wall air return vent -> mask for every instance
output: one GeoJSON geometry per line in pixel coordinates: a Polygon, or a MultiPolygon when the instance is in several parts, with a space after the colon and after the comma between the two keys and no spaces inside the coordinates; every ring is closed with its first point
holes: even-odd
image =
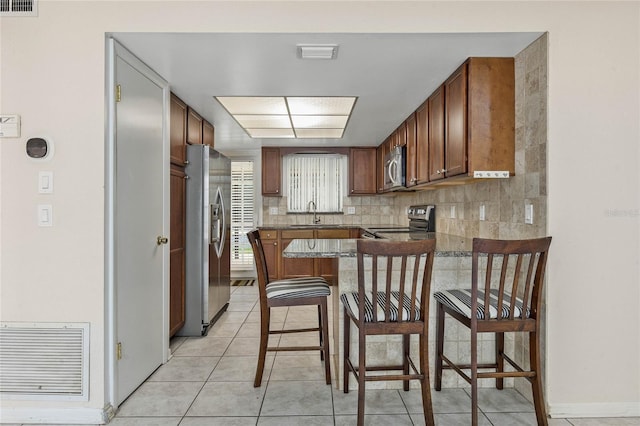
{"type": "Polygon", "coordinates": [[[37,16],[37,0],[0,0],[0,16],[37,16]]]}
{"type": "Polygon", "coordinates": [[[89,358],[89,323],[35,323],[1,322],[0,327],[0,396],[4,399],[88,400],[89,358]]]}

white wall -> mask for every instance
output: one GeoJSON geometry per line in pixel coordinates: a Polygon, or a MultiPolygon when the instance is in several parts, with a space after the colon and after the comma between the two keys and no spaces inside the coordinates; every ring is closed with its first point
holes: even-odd
{"type": "MultiPolygon", "coordinates": [[[[640,4],[636,2],[546,2],[347,2],[153,2],[40,1],[38,18],[0,18],[0,112],[22,115],[21,138],[0,140],[0,313],[2,321],[91,322],[91,397],[88,403],[59,403],[55,406],[101,410],[107,400],[104,390],[104,123],[104,33],[121,31],[342,32],[426,32],[549,31],[549,91],[548,214],[549,234],[554,236],[548,272],[547,400],[552,414],[640,414],[640,297],[639,154],[640,126],[640,4]],[[56,143],[56,157],[41,165],[25,158],[24,141],[32,136],[47,136],[56,143]],[[54,204],[54,228],[37,228],[35,214],[37,203],[54,204]],[[54,171],[55,194],[37,195],[36,184],[38,170],[54,171]]],[[[49,406],[45,403],[2,401],[3,410],[49,406]]]]}

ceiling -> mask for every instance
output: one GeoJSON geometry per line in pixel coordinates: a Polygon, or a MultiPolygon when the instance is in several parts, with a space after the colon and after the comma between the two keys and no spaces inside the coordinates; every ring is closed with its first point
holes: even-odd
{"type": "Polygon", "coordinates": [[[538,32],[513,33],[449,33],[445,34],[387,33],[364,34],[356,33],[114,33],[113,37],[126,47],[169,82],[173,92],[215,126],[215,144],[217,149],[228,155],[237,155],[266,146],[377,146],[447,78],[469,56],[514,56],[543,34],[538,32]],[[342,139],[251,139],[213,97],[218,96],[281,96],[354,96],[358,98],[342,139]],[[339,49],[336,60],[300,60],[296,53],[298,44],[338,44],[339,49]]]}

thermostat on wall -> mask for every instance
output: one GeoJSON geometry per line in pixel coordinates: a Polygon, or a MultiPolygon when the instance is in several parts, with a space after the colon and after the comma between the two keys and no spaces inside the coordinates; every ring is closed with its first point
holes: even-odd
{"type": "Polygon", "coordinates": [[[11,137],[20,137],[20,115],[0,115],[0,137],[6,138],[11,137]]]}
{"type": "Polygon", "coordinates": [[[28,139],[26,146],[26,152],[29,157],[36,159],[42,159],[46,158],[51,157],[53,151],[53,147],[51,142],[43,138],[36,137],[28,139]]]}

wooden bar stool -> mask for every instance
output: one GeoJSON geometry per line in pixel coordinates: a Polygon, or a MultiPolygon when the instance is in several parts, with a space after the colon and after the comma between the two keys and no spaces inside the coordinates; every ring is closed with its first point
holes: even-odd
{"type": "Polygon", "coordinates": [[[330,287],[326,280],[320,277],[309,277],[270,281],[263,247],[258,230],[253,230],[247,234],[253,250],[257,270],[261,319],[261,330],[259,356],[254,383],[254,387],[261,386],[262,378],[267,351],[296,351],[319,350],[321,359],[325,365],[325,379],[327,384],[331,384],[328,326],[327,299],[330,294],[330,287]],[[270,315],[272,307],[295,306],[302,306],[305,305],[318,305],[318,327],[281,330],[270,330],[270,315]],[[319,332],[319,346],[306,346],[268,347],[268,340],[270,334],[303,333],[315,331],[319,332]]]}
{"type": "Polygon", "coordinates": [[[404,380],[404,391],[409,390],[409,380],[420,380],[425,421],[426,425],[434,425],[430,388],[428,354],[428,322],[430,289],[435,243],[434,239],[418,241],[398,242],[383,240],[357,240],[358,292],[342,293],[341,298],[344,308],[344,392],[349,393],[349,376],[352,372],[358,380],[358,407],[357,422],[358,426],[364,426],[365,381],[404,380]],[[402,335],[403,349],[402,364],[366,366],[366,339],[367,335],[402,335]],[[350,361],[350,325],[352,321],[358,329],[359,339],[358,347],[359,353],[357,367],[350,361]],[[419,347],[420,361],[418,369],[410,357],[410,334],[419,335],[419,347]],[[368,371],[386,371],[388,370],[401,372],[394,375],[367,374],[368,371]],[[371,269],[365,268],[364,257],[371,257],[371,269]]]}
{"type": "Polygon", "coordinates": [[[436,338],[435,389],[441,391],[442,369],[453,369],[471,384],[472,402],[472,426],[478,425],[478,378],[496,378],[496,388],[502,389],[504,377],[525,377],[531,382],[538,425],[548,425],[542,389],[540,365],[540,312],[545,269],[551,237],[525,240],[493,240],[474,238],[473,243],[471,288],[442,291],[434,294],[437,305],[437,334],[436,338]],[[471,345],[471,355],[470,364],[455,363],[443,354],[444,340],[445,312],[470,329],[471,345]],[[529,333],[529,344],[530,368],[525,370],[504,353],[504,332],[529,333]],[[494,363],[478,364],[478,333],[495,333],[496,344],[495,353],[496,358],[494,363]],[[504,371],[505,360],[516,371],[504,371]],[[493,369],[487,373],[478,369],[493,369]],[[509,262],[515,262],[511,268],[509,262]],[[470,370],[470,374],[462,370],[470,370]]]}

